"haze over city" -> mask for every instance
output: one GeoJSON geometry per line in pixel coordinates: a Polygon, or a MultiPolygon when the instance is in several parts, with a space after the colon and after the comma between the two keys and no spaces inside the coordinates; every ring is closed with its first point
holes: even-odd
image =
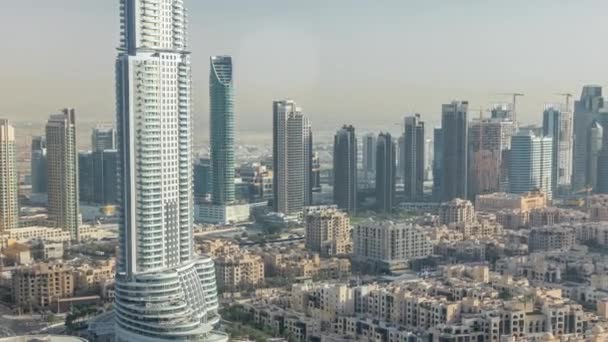
{"type": "MultiPolygon", "coordinates": [[[[236,102],[236,124],[239,131],[267,129],[271,126],[271,100],[291,97],[299,103],[318,129],[347,122],[373,125],[396,121],[406,113],[421,112],[431,124],[438,124],[442,104],[454,99],[468,99],[474,107],[488,108],[492,103],[509,101],[508,97],[494,94],[506,92],[524,92],[526,96],[519,99],[520,119],[531,123],[541,114],[543,103],[563,101],[552,94],[559,92],[577,93],[583,84],[601,83],[608,77],[602,40],[608,33],[605,23],[608,3],[602,0],[570,1],[551,0],[494,2],[482,1],[345,1],[191,1],[189,12],[189,48],[192,52],[195,121],[197,125],[208,125],[207,59],[209,55],[230,54],[234,58],[236,102]]],[[[113,121],[115,115],[114,66],[118,35],[117,1],[113,0],[22,0],[3,3],[0,13],[0,29],[7,34],[0,72],[2,76],[0,116],[16,120],[39,120],[66,104],[79,109],[79,121],[113,121]]]]}
{"type": "Polygon", "coordinates": [[[607,1],[355,0],[272,1],[268,0],[17,0],[0,5],[0,22],[5,50],[0,65],[0,283],[0,342],[608,342],[608,103],[605,99],[607,1]]]}

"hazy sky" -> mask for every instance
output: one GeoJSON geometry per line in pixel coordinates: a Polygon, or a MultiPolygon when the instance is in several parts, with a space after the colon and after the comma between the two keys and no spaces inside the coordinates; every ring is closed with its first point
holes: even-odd
{"type": "MultiPolygon", "coordinates": [[[[605,84],[608,79],[608,20],[608,1],[604,0],[381,0],[214,0],[185,0],[189,10],[189,44],[192,52],[196,121],[208,122],[208,57],[213,54],[232,54],[235,66],[237,124],[240,129],[271,127],[271,100],[288,97],[295,99],[312,119],[314,127],[328,128],[343,123],[355,123],[363,130],[366,125],[391,125],[407,113],[419,112],[432,124],[439,118],[441,104],[454,99],[468,99],[476,109],[507,98],[493,94],[499,92],[521,91],[527,94],[520,102],[521,113],[527,122],[539,122],[543,104],[562,100],[554,92],[573,92],[577,97],[584,83],[605,84]]],[[[0,0],[0,30],[3,42],[0,63],[0,117],[44,121],[49,113],[66,106],[76,106],[81,120],[111,121],[114,116],[114,62],[118,40],[118,0],[0,0]]]]}

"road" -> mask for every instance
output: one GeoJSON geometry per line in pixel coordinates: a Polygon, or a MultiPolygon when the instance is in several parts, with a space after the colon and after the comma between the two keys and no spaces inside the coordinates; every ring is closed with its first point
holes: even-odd
{"type": "MultiPolygon", "coordinates": [[[[31,334],[45,329],[48,325],[46,322],[41,322],[39,315],[32,316],[30,315],[15,316],[10,308],[4,304],[0,304],[0,337],[6,337],[20,335],[31,334]]],[[[63,324],[58,324],[58,327],[63,326],[63,324]]]]}

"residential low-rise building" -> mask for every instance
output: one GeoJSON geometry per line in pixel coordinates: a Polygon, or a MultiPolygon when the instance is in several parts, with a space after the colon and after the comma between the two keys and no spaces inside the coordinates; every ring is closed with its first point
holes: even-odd
{"type": "Polygon", "coordinates": [[[264,263],[261,256],[239,251],[238,253],[223,254],[214,259],[217,285],[219,289],[234,290],[247,287],[253,287],[264,282],[264,263]]]}
{"type": "Polygon", "coordinates": [[[350,254],[352,250],[352,243],[350,235],[350,220],[348,214],[342,211],[335,209],[328,209],[315,212],[313,212],[305,216],[305,245],[308,250],[319,253],[322,257],[329,257],[350,254]]]}
{"type": "Polygon", "coordinates": [[[475,209],[473,205],[470,201],[458,198],[456,198],[448,202],[441,203],[439,210],[439,218],[441,224],[445,224],[467,222],[474,222],[475,218],[475,209]]]}
{"type": "Polygon", "coordinates": [[[48,307],[52,303],[58,299],[72,297],[74,293],[74,284],[73,267],[62,263],[40,263],[30,266],[26,266],[15,269],[12,273],[12,299],[16,307],[22,311],[30,311],[48,307]]]}

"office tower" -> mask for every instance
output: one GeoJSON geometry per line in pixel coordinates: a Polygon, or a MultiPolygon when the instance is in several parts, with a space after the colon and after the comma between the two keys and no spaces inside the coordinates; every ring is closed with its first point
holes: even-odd
{"type": "Polygon", "coordinates": [[[340,209],[342,209],[352,214],[356,213],[357,201],[357,141],[354,127],[345,125],[335,134],[334,139],[333,165],[334,177],[333,188],[334,200],[340,209]]]}
{"type": "Polygon", "coordinates": [[[84,203],[93,203],[95,195],[94,185],[96,176],[93,159],[93,152],[89,151],[82,151],[78,153],[78,172],[79,194],[79,200],[84,203]]]}
{"type": "Polygon", "coordinates": [[[395,162],[396,154],[395,144],[390,133],[379,133],[376,146],[376,182],[375,186],[376,200],[376,209],[380,212],[391,212],[395,204],[395,176],[396,166],[395,162]]]}
{"type": "Polygon", "coordinates": [[[62,113],[51,115],[46,125],[47,154],[48,206],[49,218],[59,227],[69,232],[73,240],[79,240],[78,234],[79,216],[78,158],[76,150],[76,132],[75,109],[63,109],[62,113]]]}
{"type": "Polygon", "coordinates": [[[597,180],[595,190],[596,193],[600,193],[604,194],[608,193],[608,149],[605,144],[598,154],[597,159],[597,180]]]}
{"type": "Polygon", "coordinates": [[[212,177],[212,170],[211,159],[207,158],[200,158],[195,162],[194,167],[194,196],[198,198],[204,198],[211,194],[213,186],[212,177]]]}
{"type": "Polygon", "coordinates": [[[95,205],[107,205],[116,204],[118,199],[117,188],[117,176],[116,172],[117,162],[117,150],[105,150],[96,152],[88,151],[78,153],[79,192],[80,202],[95,205]]]}
{"type": "Polygon", "coordinates": [[[307,250],[319,253],[322,257],[333,257],[339,255],[345,255],[350,253],[352,245],[350,235],[350,219],[346,213],[335,209],[324,209],[306,215],[305,220],[305,245],[307,250]]]}
{"type": "Polygon", "coordinates": [[[235,189],[234,180],[235,176],[234,143],[234,94],[232,60],[230,56],[213,56],[210,60],[209,92],[210,100],[210,144],[212,172],[212,203],[218,205],[230,204],[235,201],[235,189]]]}
{"type": "Polygon", "coordinates": [[[586,151],[587,155],[585,168],[586,170],[586,174],[585,178],[587,187],[591,190],[597,190],[598,180],[598,162],[604,139],[605,139],[602,125],[595,119],[588,128],[586,138],[586,151]]]}
{"type": "Polygon", "coordinates": [[[110,125],[98,125],[92,130],[91,141],[91,147],[93,152],[96,152],[106,150],[112,150],[116,149],[116,131],[114,127],[110,125]]]}
{"type": "Polygon", "coordinates": [[[521,132],[512,137],[511,148],[511,157],[509,171],[510,193],[520,194],[532,191],[539,190],[547,194],[547,198],[551,200],[552,194],[552,176],[553,142],[551,137],[537,137],[531,132],[521,132]]]}
{"type": "Polygon", "coordinates": [[[566,188],[570,187],[572,176],[572,147],[573,143],[572,134],[572,116],[568,108],[561,108],[555,105],[547,105],[543,113],[543,135],[553,138],[553,156],[552,181],[553,191],[556,191],[559,187],[566,188]]]}
{"type": "Polygon", "coordinates": [[[18,180],[16,160],[16,153],[15,130],[8,120],[4,119],[0,119],[0,233],[10,229],[17,228],[19,219],[18,190],[18,180]]]}
{"type": "Polygon", "coordinates": [[[404,181],[405,158],[404,149],[405,134],[403,132],[399,137],[395,146],[397,159],[396,174],[397,183],[403,183],[404,181]]]}
{"type": "Polygon", "coordinates": [[[602,96],[602,87],[594,85],[588,85],[583,87],[580,99],[575,102],[573,119],[574,133],[574,139],[572,185],[572,190],[579,190],[590,185],[590,181],[587,177],[589,173],[588,170],[589,161],[588,142],[588,134],[590,127],[598,117],[604,106],[604,100],[602,96]]]}
{"type": "Polygon", "coordinates": [[[403,173],[405,201],[423,201],[424,166],[425,150],[425,139],[424,122],[421,121],[420,114],[404,118],[404,139],[400,149],[403,160],[403,173]]]}
{"type": "Polygon", "coordinates": [[[442,201],[448,201],[455,198],[467,198],[468,192],[468,122],[467,118],[468,106],[468,101],[454,101],[449,104],[442,105],[442,157],[443,161],[441,165],[442,169],[441,173],[442,201]]]}
{"type": "Polygon", "coordinates": [[[183,340],[188,341],[227,341],[227,336],[212,331],[213,326],[219,322],[214,265],[210,258],[196,255],[193,248],[192,147],[192,112],[190,54],[187,50],[187,12],[182,0],[121,0],[121,41],[116,63],[116,75],[119,194],[119,248],[117,260],[115,314],[115,341],[120,342],[133,341],[142,342],[183,340]]]}
{"type": "Polygon", "coordinates": [[[302,213],[303,207],[311,203],[311,190],[310,183],[312,152],[311,154],[311,127],[308,118],[302,114],[301,108],[296,106],[295,102],[291,100],[274,101],[273,106],[273,172],[274,210],[291,217],[298,216],[302,213]]]}
{"type": "Polygon", "coordinates": [[[32,193],[47,193],[47,155],[46,138],[42,136],[36,136],[32,138],[31,153],[31,173],[32,193]]]}
{"type": "Polygon", "coordinates": [[[443,174],[443,170],[442,166],[443,162],[443,130],[439,127],[435,127],[433,131],[433,164],[432,169],[433,185],[432,196],[434,201],[438,202],[442,200],[443,196],[443,190],[441,185],[443,174]]]}
{"type": "Polygon", "coordinates": [[[474,199],[477,194],[496,192],[501,190],[501,184],[506,181],[504,162],[504,152],[510,148],[511,138],[513,130],[513,122],[506,120],[493,118],[491,119],[478,119],[471,121],[469,128],[469,192],[468,194],[470,199],[474,199]]]}
{"type": "Polygon", "coordinates": [[[362,168],[364,176],[366,183],[375,177],[376,157],[376,147],[377,139],[375,134],[369,133],[363,136],[362,149],[362,168]]]}
{"type": "MultiPolygon", "coordinates": [[[[322,188],[321,179],[321,172],[320,159],[318,153],[314,152],[312,155],[311,164],[310,187],[310,200],[312,204],[312,192],[317,193],[321,192],[322,188]]],[[[312,144],[311,147],[312,150],[312,144]]]]}

